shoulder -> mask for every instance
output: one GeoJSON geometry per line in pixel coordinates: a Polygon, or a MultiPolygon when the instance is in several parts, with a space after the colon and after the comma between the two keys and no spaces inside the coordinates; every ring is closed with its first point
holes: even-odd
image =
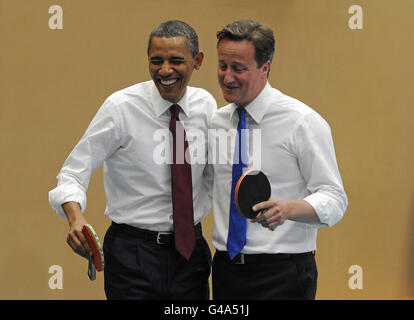
{"type": "Polygon", "coordinates": [[[187,88],[187,92],[190,103],[198,103],[203,102],[216,109],[217,105],[216,101],[210,92],[202,88],[188,86],[187,88]]]}
{"type": "Polygon", "coordinates": [[[147,81],[145,82],[141,82],[119,90],[111,94],[107,99],[114,104],[117,105],[127,102],[131,100],[143,100],[148,101],[150,98],[150,94],[153,83],[152,81],[147,81]]]}
{"type": "Polygon", "coordinates": [[[229,127],[230,123],[231,114],[234,108],[234,105],[235,104],[231,103],[229,104],[221,107],[217,109],[214,113],[212,117],[211,126],[216,129],[221,128],[225,128],[229,127]]]}
{"type": "Polygon", "coordinates": [[[287,95],[276,89],[272,88],[272,98],[268,110],[269,113],[281,113],[285,117],[298,125],[310,122],[314,122],[318,123],[322,125],[327,125],[326,120],[313,108],[306,104],[300,100],[287,95]]]}
{"type": "Polygon", "coordinates": [[[276,89],[272,88],[272,96],[270,106],[270,111],[277,109],[285,112],[290,114],[295,117],[300,117],[312,113],[316,113],[316,111],[312,108],[298,99],[292,97],[283,93],[276,89]]]}
{"type": "Polygon", "coordinates": [[[210,120],[214,113],[217,109],[217,105],[216,101],[212,95],[206,90],[201,88],[187,86],[187,93],[188,101],[190,105],[191,109],[197,113],[205,114],[210,120]]]}

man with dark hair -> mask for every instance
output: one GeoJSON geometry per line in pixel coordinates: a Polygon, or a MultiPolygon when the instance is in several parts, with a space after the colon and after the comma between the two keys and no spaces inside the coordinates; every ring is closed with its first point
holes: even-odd
{"type": "Polygon", "coordinates": [[[267,26],[251,20],[241,20],[225,27],[221,31],[217,32],[217,46],[219,45],[222,39],[226,39],[236,41],[246,40],[252,42],[254,49],[254,57],[258,68],[262,67],[267,61],[273,62],[275,47],[275,41],[273,35],[273,31],[267,26]]]}
{"type": "Polygon", "coordinates": [[[241,20],[228,25],[217,33],[218,67],[218,81],[225,99],[229,104],[217,110],[210,124],[216,133],[209,142],[211,148],[221,141],[219,132],[233,132],[234,144],[224,152],[226,159],[208,159],[214,163],[214,187],[213,191],[214,221],[213,244],[217,250],[213,260],[213,299],[315,299],[317,284],[317,269],[315,259],[317,228],[324,226],[332,226],[342,218],[348,202],[337,165],[330,128],[327,122],[315,111],[303,103],[284,94],[270,86],[268,79],[275,43],[272,30],[263,24],[250,20],[241,20]],[[246,169],[260,169],[268,176],[271,186],[271,198],[252,207],[257,213],[265,211],[249,222],[238,211],[234,198],[235,187],[239,177],[246,169]],[[260,139],[254,138],[254,130],[260,131],[260,139]]]}
{"type": "Polygon", "coordinates": [[[104,163],[104,181],[107,203],[105,214],[112,222],[105,236],[103,245],[105,264],[104,270],[105,290],[108,299],[209,299],[208,279],[211,265],[211,253],[202,233],[200,221],[210,211],[212,176],[206,163],[207,153],[204,140],[190,138],[196,134],[198,138],[201,132],[206,138],[209,123],[213,113],[217,107],[214,98],[205,90],[188,86],[193,71],[200,69],[203,59],[203,53],[199,51],[197,34],[192,27],[181,21],[174,20],[162,23],[154,29],[149,38],[148,51],[149,70],[152,80],[134,85],[116,92],[107,98],[88,127],[84,135],[66,160],[59,174],[57,187],[49,193],[50,204],[58,214],[69,221],[68,245],[79,255],[89,259],[92,253],[81,231],[87,222],[83,214],[86,207],[86,194],[91,174],[104,163]]]}
{"type": "Polygon", "coordinates": [[[192,27],[187,24],[180,21],[174,20],[170,20],[158,25],[150,34],[148,42],[147,53],[149,54],[151,44],[151,40],[155,37],[164,38],[172,38],[178,36],[184,36],[186,44],[191,53],[193,58],[199,53],[199,44],[198,35],[192,27]]]}

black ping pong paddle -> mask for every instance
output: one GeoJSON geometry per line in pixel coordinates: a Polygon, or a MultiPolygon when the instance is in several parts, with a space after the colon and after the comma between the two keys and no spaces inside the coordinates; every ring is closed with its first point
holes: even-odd
{"type": "Polygon", "coordinates": [[[245,217],[249,219],[254,219],[265,210],[257,212],[253,211],[252,208],[255,204],[265,201],[269,200],[271,193],[271,188],[270,183],[266,175],[262,171],[254,169],[250,169],[243,174],[239,179],[236,185],[234,196],[236,205],[240,213],[245,217]]]}

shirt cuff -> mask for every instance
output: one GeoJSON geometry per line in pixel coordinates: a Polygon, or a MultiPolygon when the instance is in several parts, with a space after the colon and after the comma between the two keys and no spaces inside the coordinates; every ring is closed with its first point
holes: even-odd
{"type": "Polygon", "coordinates": [[[337,223],[341,219],[343,214],[337,211],[339,210],[332,205],[332,200],[325,196],[326,195],[314,193],[303,199],[306,201],[312,206],[316,213],[321,223],[312,224],[311,226],[315,228],[325,227],[326,226],[330,227],[337,223]]]}
{"type": "Polygon", "coordinates": [[[86,196],[85,192],[76,188],[67,188],[57,187],[49,192],[49,201],[52,207],[56,212],[60,216],[66,220],[67,220],[67,216],[63,209],[62,204],[73,201],[79,203],[82,214],[86,208],[86,196]]]}

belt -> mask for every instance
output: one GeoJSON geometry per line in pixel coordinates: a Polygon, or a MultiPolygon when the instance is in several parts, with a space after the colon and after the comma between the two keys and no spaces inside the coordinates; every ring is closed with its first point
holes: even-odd
{"type": "MultiPolygon", "coordinates": [[[[160,232],[143,229],[131,226],[127,224],[119,224],[112,221],[111,227],[114,231],[131,236],[131,237],[143,240],[155,242],[160,245],[173,244],[174,242],[174,232],[160,232]]],[[[196,239],[202,238],[202,233],[201,222],[194,226],[195,230],[196,239]]]]}
{"type": "Polygon", "coordinates": [[[289,259],[294,259],[301,258],[312,255],[313,256],[315,255],[315,251],[308,252],[302,253],[287,253],[265,254],[251,254],[239,253],[235,258],[231,260],[229,255],[227,251],[222,251],[216,250],[216,254],[228,262],[234,264],[252,264],[256,263],[273,261],[274,262],[289,259]]]}

